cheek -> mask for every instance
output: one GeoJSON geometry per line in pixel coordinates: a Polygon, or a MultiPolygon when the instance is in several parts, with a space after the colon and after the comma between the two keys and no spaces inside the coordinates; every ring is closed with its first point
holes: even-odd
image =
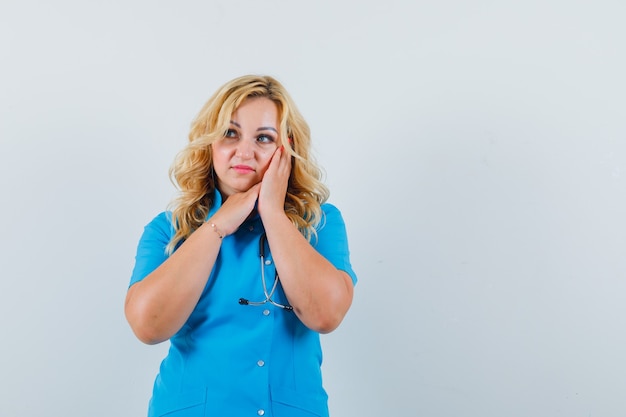
{"type": "Polygon", "coordinates": [[[221,168],[226,165],[230,158],[228,149],[224,147],[220,146],[221,147],[213,146],[213,153],[212,157],[213,163],[216,168],[221,168]]]}
{"type": "Polygon", "coordinates": [[[272,157],[273,154],[270,154],[269,156],[260,160],[259,161],[258,171],[262,174],[260,175],[263,176],[269,167],[272,157]]]}

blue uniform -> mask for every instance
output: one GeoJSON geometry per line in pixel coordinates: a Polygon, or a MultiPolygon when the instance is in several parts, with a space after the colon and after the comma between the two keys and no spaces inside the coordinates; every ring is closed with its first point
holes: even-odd
{"type": "MultiPolygon", "coordinates": [[[[193,416],[268,417],[328,416],[327,396],[322,384],[321,368],[322,358],[319,334],[305,327],[294,313],[268,303],[259,306],[241,305],[238,299],[243,298],[253,301],[263,301],[265,297],[261,281],[261,267],[264,268],[267,287],[270,291],[275,275],[275,266],[267,245],[263,267],[259,255],[259,240],[264,231],[259,215],[243,223],[235,233],[224,238],[214,267],[199,301],[186,323],[170,340],[170,349],[156,378],[148,416],[189,417],[193,416]]],[[[345,226],[339,210],[330,204],[323,204],[322,208],[324,216],[312,243],[318,252],[339,269],[347,272],[355,284],[357,279],[351,267],[345,226]]],[[[170,212],[160,214],[146,226],[138,246],[135,265],[131,280],[131,285],[145,277],[167,258],[165,248],[174,233],[170,212]]],[[[272,297],[278,304],[288,304],[280,283],[272,297]]],[[[216,202],[210,212],[209,217],[221,206],[221,196],[216,191],[216,202]]]]}

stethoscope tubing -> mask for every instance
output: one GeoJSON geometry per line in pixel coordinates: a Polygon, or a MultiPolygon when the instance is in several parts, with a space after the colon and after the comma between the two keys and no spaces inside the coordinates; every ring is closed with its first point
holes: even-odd
{"type": "Polygon", "coordinates": [[[269,303],[275,306],[289,311],[293,311],[293,307],[289,305],[285,305],[275,302],[272,298],[278,285],[279,277],[276,270],[274,281],[270,292],[267,288],[265,276],[265,244],[267,240],[266,233],[263,233],[259,239],[259,253],[261,274],[261,278],[265,300],[256,302],[248,300],[244,298],[239,298],[239,304],[244,305],[250,305],[257,306],[269,303]]]}

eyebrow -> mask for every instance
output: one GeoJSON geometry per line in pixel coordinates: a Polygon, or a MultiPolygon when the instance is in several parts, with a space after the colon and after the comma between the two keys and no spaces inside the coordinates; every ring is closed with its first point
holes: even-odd
{"type": "MultiPolygon", "coordinates": [[[[257,127],[257,131],[262,131],[267,130],[274,131],[275,133],[279,133],[278,132],[274,127],[268,126],[263,126],[258,128],[257,127]]],[[[238,123],[232,120],[231,119],[230,123],[241,129],[241,125],[238,123]]]]}

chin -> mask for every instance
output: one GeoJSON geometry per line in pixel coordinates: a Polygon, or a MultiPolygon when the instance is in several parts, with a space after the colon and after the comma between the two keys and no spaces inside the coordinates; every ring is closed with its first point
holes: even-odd
{"type": "Polygon", "coordinates": [[[249,190],[257,183],[255,182],[249,182],[251,183],[239,184],[233,185],[231,188],[236,192],[238,193],[245,192],[249,190]]]}

